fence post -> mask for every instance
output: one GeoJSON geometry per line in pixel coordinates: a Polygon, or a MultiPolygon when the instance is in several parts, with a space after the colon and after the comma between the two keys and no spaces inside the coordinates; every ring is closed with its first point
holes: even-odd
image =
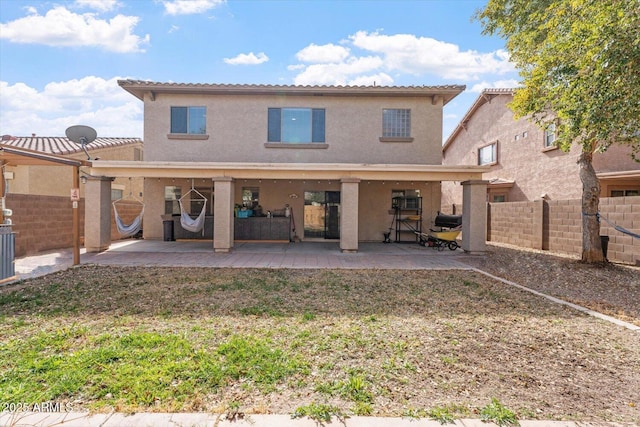
{"type": "Polygon", "coordinates": [[[487,241],[491,241],[491,203],[487,203],[487,238],[486,236],[487,241]]]}
{"type": "Polygon", "coordinates": [[[544,199],[541,199],[533,201],[533,229],[532,244],[533,248],[541,250],[543,249],[544,233],[544,199]]]}

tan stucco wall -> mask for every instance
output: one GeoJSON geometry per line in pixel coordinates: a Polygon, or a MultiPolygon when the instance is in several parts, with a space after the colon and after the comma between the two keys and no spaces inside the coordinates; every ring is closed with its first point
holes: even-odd
{"type": "Polygon", "coordinates": [[[635,162],[631,156],[632,151],[630,146],[623,145],[611,145],[605,153],[595,153],[593,157],[593,165],[597,172],[600,173],[623,171],[640,170],[640,162],[635,162]]]}
{"type": "MultiPolygon", "coordinates": [[[[393,218],[391,207],[391,195],[393,190],[419,189],[423,199],[423,231],[432,226],[440,206],[439,182],[392,182],[363,180],[359,184],[358,227],[358,241],[383,241],[383,232],[387,232],[393,218]]],[[[302,237],[304,233],[304,191],[341,191],[341,181],[309,180],[245,180],[241,179],[234,182],[235,203],[241,204],[243,187],[259,187],[259,201],[264,213],[285,208],[286,203],[292,208],[297,235],[302,237]]],[[[168,179],[146,178],[145,183],[145,194],[158,196],[145,198],[144,239],[163,239],[162,215],[164,215],[164,186],[179,186],[182,190],[182,194],[186,194],[191,187],[191,180],[183,179],[168,179]]],[[[195,180],[195,187],[207,187],[211,181],[195,180]]]]}
{"type": "MultiPolygon", "coordinates": [[[[490,180],[497,178],[514,181],[513,187],[501,190],[507,193],[507,201],[520,201],[535,200],[546,194],[547,198],[551,200],[580,197],[582,190],[576,161],[581,149],[575,145],[569,153],[556,149],[547,150],[543,149],[544,133],[538,125],[526,119],[514,120],[512,112],[506,104],[511,100],[511,95],[496,95],[491,101],[480,106],[465,127],[447,147],[443,159],[443,165],[478,165],[478,148],[496,141],[498,142],[498,163],[492,166],[489,172],[483,174],[483,179],[490,180]],[[519,134],[519,140],[514,138],[519,134]]],[[[458,182],[444,182],[442,187],[443,197],[443,206],[462,203],[462,189],[458,182]]]]}
{"type": "Polygon", "coordinates": [[[431,97],[366,97],[243,95],[183,95],[157,94],[154,99],[145,98],[144,121],[145,159],[149,161],[272,162],[355,163],[440,164],[442,133],[442,100],[433,104],[431,97]],[[270,107],[325,108],[326,149],[282,148],[264,147],[267,140],[267,112],[270,107]],[[207,106],[207,140],[197,140],[169,139],[171,106],[207,106]],[[380,142],[383,108],[410,108],[411,112],[413,142],[380,142]]]}

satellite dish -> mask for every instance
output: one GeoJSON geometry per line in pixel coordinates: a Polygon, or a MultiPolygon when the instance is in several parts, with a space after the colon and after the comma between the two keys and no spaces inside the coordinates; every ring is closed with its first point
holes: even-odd
{"type": "Polygon", "coordinates": [[[86,145],[94,141],[97,136],[97,132],[92,128],[88,126],[80,125],[76,125],[70,127],[66,129],[66,136],[72,141],[76,143],[81,145],[83,150],[87,156],[88,160],[92,160],[87,151],[86,145]]]}

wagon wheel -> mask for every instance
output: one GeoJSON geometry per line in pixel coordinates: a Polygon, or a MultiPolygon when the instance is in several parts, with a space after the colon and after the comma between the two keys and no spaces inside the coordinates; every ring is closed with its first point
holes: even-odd
{"type": "Polygon", "coordinates": [[[455,241],[450,241],[447,246],[451,251],[455,251],[459,246],[457,242],[455,241]]]}
{"type": "Polygon", "coordinates": [[[443,251],[445,247],[445,242],[440,240],[438,240],[436,246],[437,244],[437,250],[439,251],[443,251]]]}

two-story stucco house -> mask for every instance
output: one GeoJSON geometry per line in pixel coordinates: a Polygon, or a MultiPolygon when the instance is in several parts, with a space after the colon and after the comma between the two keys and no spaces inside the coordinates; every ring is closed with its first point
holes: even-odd
{"type": "MultiPolygon", "coordinates": [[[[483,174],[483,178],[488,181],[487,202],[511,202],[540,200],[580,199],[582,192],[582,185],[579,177],[577,161],[581,148],[575,143],[569,152],[564,152],[555,145],[555,125],[552,119],[544,129],[527,118],[516,119],[508,105],[513,99],[514,89],[485,89],[475,101],[443,146],[443,165],[487,165],[490,169],[483,174]]],[[[613,145],[604,153],[595,153],[592,163],[601,182],[601,197],[630,196],[640,195],[640,164],[631,159],[629,147],[613,145]]],[[[462,192],[456,182],[445,182],[443,186],[443,209],[462,203],[462,192]]]]}
{"type": "MultiPolygon", "coordinates": [[[[114,177],[144,177],[144,239],[166,239],[167,223],[184,211],[194,217],[205,212],[204,230],[195,233],[183,231],[179,219],[173,219],[176,238],[211,238],[216,252],[231,251],[236,240],[293,240],[336,239],[343,252],[357,251],[359,241],[381,241],[393,222],[398,199],[402,205],[399,214],[410,216],[416,227],[429,228],[440,208],[442,181],[464,182],[463,188],[469,209],[463,220],[463,250],[484,251],[486,212],[484,208],[486,185],[481,179],[484,166],[442,166],[442,107],[464,90],[464,86],[365,87],[186,84],[124,80],[118,82],[122,88],[144,102],[145,160],[140,162],[94,161],[90,170],[91,179],[87,182],[87,219],[85,245],[90,252],[108,248],[107,193],[114,177]]],[[[417,241],[410,227],[403,231],[403,239],[417,241]]]]}

